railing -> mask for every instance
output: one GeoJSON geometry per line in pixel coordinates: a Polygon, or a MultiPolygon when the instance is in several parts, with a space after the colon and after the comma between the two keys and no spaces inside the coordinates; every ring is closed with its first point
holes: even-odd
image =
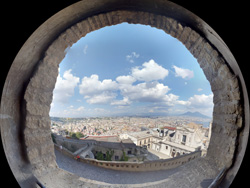
{"type": "MultiPolygon", "coordinates": [[[[93,159],[81,158],[80,157],[79,162],[83,162],[89,164],[90,164],[104,168],[123,171],[150,171],[163,170],[172,169],[177,167],[201,156],[201,151],[196,151],[191,153],[168,159],[140,162],[131,162],[111,161],[104,161],[93,159]]],[[[72,158],[76,158],[75,157],[72,152],[71,152],[64,148],[61,151],[60,148],[57,144],[55,144],[55,148],[60,151],[64,154],[72,158]]]]}

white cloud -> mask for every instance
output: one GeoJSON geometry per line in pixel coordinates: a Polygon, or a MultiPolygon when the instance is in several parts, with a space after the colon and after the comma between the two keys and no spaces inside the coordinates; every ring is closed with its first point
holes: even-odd
{"type": "Polygon", "coordinates": [[[124,97],[129,99],[130,101],[145,102],[157,102],[168,101],[168,97],[167,99],[166,94],[170,89],[169,87],[155,81],[156,82],[148,82],[140,83],[136,85],[120,85],[120,89],[121,93],[124,97]]]}
{"type": "Polygon", "coordinates": [[[118,84],[110,79],[104,79],[103,81],[99,81],[99,76],[97,75],[91,75],[91,77],[85,77],[83,78],[81,83],[79,86],[79,93],[83,95],[84,95],[84,97],[89,104],[105,104],[109,103],[116,97],[116,93],[114,93],[118,88],[118,84]]]}
{"type": "Polygon", "coordinates": [[[194,96],[189,98],[188,101],[191,103],[188,105],[196,108],[206,108],[213,107],[213,94],[207,95],[203,94],[201,95],[194,95],[194,96]]]}
{"type": "Polygon", "coordinates": [[[144,62],[142,66],[144,68],[140,69],[141,68],[137,67],[132,68],[132,76],[135,78],[140,81],[146,81],[146,82],[158,80],[162,80],[167,76],[168,76],[169,71],[156,63],[152,58],[149,62],[144,62]]]}
{"type": "Polygon", "coordinates": [[[190,79],[194,77],[194,75],[193,71],[189,70],[190,69],[185,69],[175,66],[172,67],[175,69],[175,76],[178,77],[182,77],[184,79],[190,79]]]}
{"type": "Polygon", "coordinates": [[[198,88],[197,91],[199,91],[199,92],[203,90],[202,88],[198,88]]]}
{"type": "Polygon", "coordinates": [[[135,52],[130,53],[132,54],[126,56],[126,60],[130,62],[130,63],[134,63],[134,59],[139,58],[140,55],[135,52]]]}
{"type": "Polygon", "coordinates": [[[91,75],[91,77],[85,77],[83,78],[81,83],[79,86],[79,90],[80,94],[87,96],[90,96],[103,93],[104,92],[117,90],[118,86],[118,84],[110,79],[104,79],[103,81],[99,81],[99,76],[94,74],[95,75],[91,75]]]}
{"type": "Polygon", "coordinates": [[[88,45],[85,45],[83,51],[83,52],[86,56],[87,53],[88,45]]]}
{"type": "Polygon", "coordinates": [[[76,109],[76,111],[81,112],[85,110],[86,109],[82,106],[80,106],[80,107],[76,109]]]}
{"type": "Polygon", "coordinates": [[[86,96],[84,97],[89,104],[106,104],[110,103],[113,99],[115,99],[117,95],[115,93],[109,92],[105,92],[91,96],[86,96]]]}
{"type": "Polygon", "coordinates": [[[118,76],[116,79],[117,82],[119,82],[119,84],[131,84],[135,82],[137,80],[135,78],[129,75],[125,76],[118,76]]]}
{"type": "Polygon", "coordinates": [[[213,94],[208,95],[202,94],[200,95],[195,95],[191,97],[186,101],[182,101],[178,100],[176,104],[178,104],[182,105],[186,107],[186,111],[189,111],[196,112],[196,111],[209,116],[212,116],[213,106],[214,106],[213,101],[213,94]]]}
{"type": "Polygon", "coordinates": [[[71,72],[72,70],[70,69],[66,71],[65,71],[62,78],[59,73],[57,80],[54,91],[53,92],[53,103],[58,102],[63,104],[68,102],[69,98],[73,96],[74,94],[74,90],[77,85],[78,84],[80,80],[79,77],[75,77],[71,72]]]}
{"type": "Polygon", "coordinates": [[[127,106],[131,104],[132,102],[127,98],[129,97],[124,97],[123,100],[118,100],[111,102],[111,105],[125,106],[127,106]]]}
{"type": "Polygon", "coordinates": [[[77,108],[74,108],[72,105],[67,108],[66,109],[62,108],[61,108],[57,110],[50,111],[50,116],[61,117],[82,117],[84,112],[85,115],[86,109],[82,106],[81,106],[77,108]]]}

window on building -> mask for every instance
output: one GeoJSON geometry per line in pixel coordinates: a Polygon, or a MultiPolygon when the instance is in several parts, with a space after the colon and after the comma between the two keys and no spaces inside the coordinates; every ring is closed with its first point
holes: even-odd
{"type": "Polygon", "coordinates": [[[182,144],[185,144],[186,142],[186,135],[183,135],[182,140],[182,144]]]}
{"type": "Polygon", "coordinates": [[[115,156],[115,160],[119,160],[119,156],[115,156]]]}
{"type": "Polygon", "coordinates": [[[166,146],[166,149],[168,149],[168,146],[166,146]]]}
{"type": "Polygon", "coordinates": [[[132,151],[130,150],[126,152],[128,153],[126,154],[132,154],[132,151]]]}

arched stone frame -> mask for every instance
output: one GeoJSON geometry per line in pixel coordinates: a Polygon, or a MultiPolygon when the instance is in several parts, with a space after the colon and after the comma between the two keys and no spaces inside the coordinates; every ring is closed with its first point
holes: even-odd
{"type": "MultiPolygon", "coordinates": [[[[101,2],[95,1],[79,2],[58,13],[42,25],[30,38],[25,44],[15,59],[7,78],[3,94],[1,110],[2,117],[1,121],[2,125],[1,131],[5,150],[10,165],[18,181],[29,184],[36,178],[49,187],[58,187],[60,183],[62,187],[68,184],[79,185],[85,181],[84,185],[98,185],[98,183],[80,178],[58,169],[53,152],[53,144],[50,138],[50,121],[48,115],[59,64],[65,55],[64,50],[89,32],[108,25],[113,25],[124,22],[145,24],[162,29],[182,42],[197,59],[211,85],[214,96],[214,118],[211,141],[207,157],[199,160],[193,168],[193,173],[202,172],[202,165],[207,165],[219,170],[224,168],[229,169],[223,184],[228,185],[232,180],[230,173],[234,176],[237,172],[244,153],[248,136],[249,122],[249,111],[248,100],[244,81],[236,62],[232,55],[223,42],[212,29],[190,12],[170,2],[163,2],[159,0],[143,2],[139,0],[133,2],[105,0],[101,2]],[[10,155],[13,151],[23,154],[15,157],[10,155]],[[17,135],[21,143],[16,142],[13,135],[17,135]],[[63,15],[64,19],[59,18],[63,15]]],[[[206,176],[198,175],[195,181],[188,178],[178,180],[180,184],[184,183],[193,185],[206,176]]],[[[214,175],[218,172],[214,170],[214,175]]],[[[185,167],[182,173],[185,173],[185,167]]]]}

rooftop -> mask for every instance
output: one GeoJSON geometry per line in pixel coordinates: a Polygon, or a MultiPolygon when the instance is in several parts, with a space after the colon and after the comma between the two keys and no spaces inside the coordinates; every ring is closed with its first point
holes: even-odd
{"type": "Polygon", "coordinates": [[[140,131],[142,132],[138,132],[128,133],[128,135],[140,140],[141,139],[147,138],[152,136],[151,132],[149,131],[140,131]]]}

